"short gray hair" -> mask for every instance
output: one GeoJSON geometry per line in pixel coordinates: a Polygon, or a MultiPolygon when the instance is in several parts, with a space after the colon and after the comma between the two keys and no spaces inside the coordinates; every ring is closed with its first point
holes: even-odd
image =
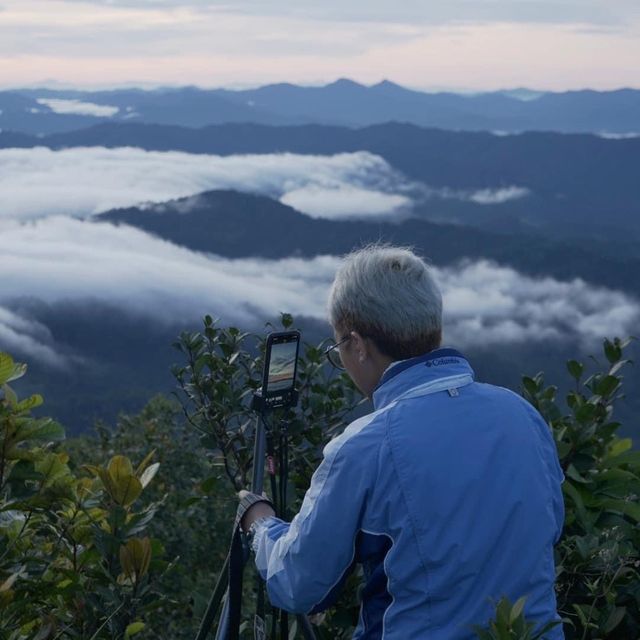
{"type": "Polygon", "coordinates": [[[442,332],[442,296],[427,264],[410,249],[388,245],[374,244],[355,251],[346,256],[335,277],[329,296],[329,319],[334,328],[346,331],[355,331],[373,340],[382,353],[395,359],[404,359],[416,356],[434,349],[440,345],[442,332]]]}

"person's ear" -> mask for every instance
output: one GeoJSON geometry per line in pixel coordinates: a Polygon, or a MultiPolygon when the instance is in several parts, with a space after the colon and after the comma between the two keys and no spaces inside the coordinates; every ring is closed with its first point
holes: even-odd
{"type": "Polygon", "coordinates": [[[352,331],[350,335],[353,342],[353,346],[358,360],[361,364],[365,362],[369,355],[368,347],[365,338],[360,334],[356,331],[352,331]]]}

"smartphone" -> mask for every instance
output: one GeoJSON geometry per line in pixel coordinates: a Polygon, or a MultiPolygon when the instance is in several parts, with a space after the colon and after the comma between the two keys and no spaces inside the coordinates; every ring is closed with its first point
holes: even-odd
{"type": "Polygon", "coordinates": [[[284,332],[275,332],[268,335],[266,345],[262,387],[260,395],[265,409],[271,409],[294,406],[298,400],[295,386],[299,348],[301,335],[299,331],[288,331],[284,332]]]}

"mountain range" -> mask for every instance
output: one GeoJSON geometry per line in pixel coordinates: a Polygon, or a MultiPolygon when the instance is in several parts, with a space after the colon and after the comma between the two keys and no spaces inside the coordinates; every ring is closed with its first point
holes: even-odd
{"type": "Polygon", "coordinates": [[[526,89],[475,94],[431,93],[408,89],[387,80],[368,87],[344,78],[327,85],[314,87],[282,83],[251,89],[237,90],[188,87],[149,90],[135,89],[117,89],[105,91],[60,90],[43,88],[6,91],[0,92],[0,129],[39,135],[73,130],[106,121],[165,124],[197,128],[212,124],[248,122],[273,125],[295,125],[315,123],[359,127],[392,121],[445,129],[494,131],[498,133],[510,133],[526,131],[597,132],[609,135],[632,135],[640,132],[640,91],[632,89],[605,91],[534,92],[526,89]]]}

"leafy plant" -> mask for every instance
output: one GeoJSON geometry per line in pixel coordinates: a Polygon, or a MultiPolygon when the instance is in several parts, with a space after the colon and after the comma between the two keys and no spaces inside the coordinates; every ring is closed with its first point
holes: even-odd
{"type": "Polygon", "coordinates": [[[575,360],[568,361],[567,368],[575,387],[566,396],[566,410],[558,403],[556,386],[545,386],[543,374],[523,378],[524,395],[545,417],[553,431],[562,467],[566,477],[563,487],[566,515],[564,532],[556,553],[558,607],[565,623],[565,633],[568,639],[593,640],[602,638],[626,640],[640,637],[640,481],[640,451],[632,451],[632,441],[615,435],[620,426],[614,417],[614,404],[622,399],[623,368],[631,362],[622,356],[630,340],[604,340],[604,364],[595,363],[600,369],[585,377],[586,365],[575,360]]]}
{"type": "Polygon", "coordinates": [[[62,427],[48,418],[34,418],[29,412],[42,403],[42,397],[35,395],[20,401],[8,383],[24,375],[27,366],[15,362],[8,354],[0,353],[0,579],[0,637],[15,640],[62,638],[87,639],[131,637],[145,628],[141,618],[163,599],[151,582],[152,556],[159,551],[159,544],[147,537],[140,537],[156,509],[154,504],[138,509],[136,503],[158,469],[149,455],[134,469],[130,459],[115,455],[106,467],[90,466],[95,478],[74,473],[67,453],[59,448],[65,434],[62,427]]]}
{"type": "Polygon", "coordinates": [[[544,640],[545,634],[560,623],[555,621],[542,625],[539,629],[537,624],[526,620],[524,616],[524,608],[527,597],[522,597],[513,604],[506,598],[502,598],[497,604],[495,610],[495,618],[489,621],[488,628],[474,626],[474,630],[479,640],[544,640]]]}

